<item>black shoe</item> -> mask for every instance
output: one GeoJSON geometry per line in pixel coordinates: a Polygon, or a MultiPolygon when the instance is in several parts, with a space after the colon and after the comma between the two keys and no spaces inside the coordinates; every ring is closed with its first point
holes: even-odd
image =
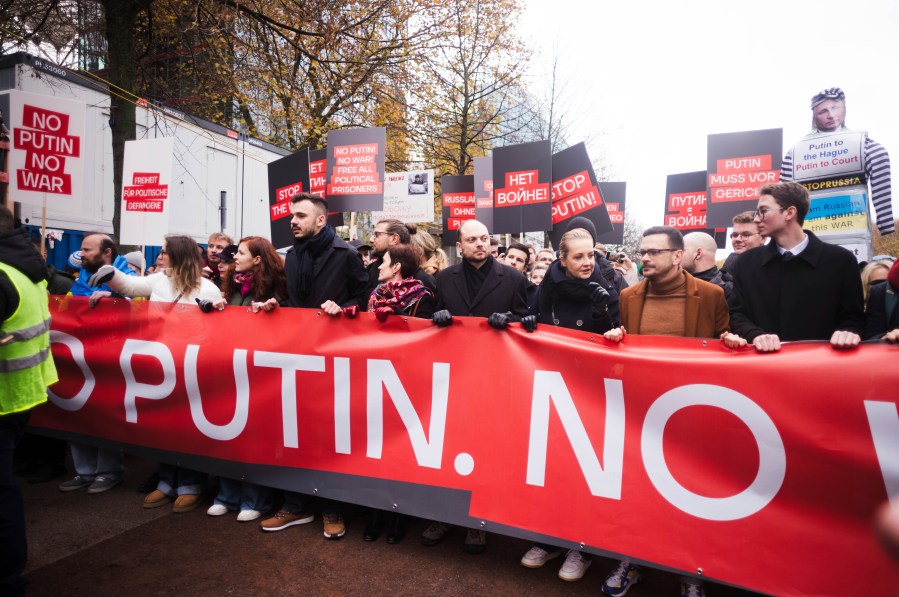
{"type": "Polygon", "coordinates": [[[406,521],[404,515],[398,514],[395,517],[386,538],[386,542],[389,544],[398,544],[406,537],[406,521]]]}
{"type": "Polygon", "coordinates": [[[15,463],[15,476],[26,477],[35,474],[42,468],[43,464],[38,460],[28,460],[15,463]]]}
{"type": "Polygon", "coordinates": [[[372,512],[371,517],[363,533],[363,539],[367,542],[372,542],[377,540],[383,531],[384,526],[383,521],[383,512],[376,510],[372,512]]]}
{"type": "Polygon", "coordinates": [[[140,493],[149,493],[153,491],[157,488],[159,481],[159,476],[158,471],[152,474],[148,479],[138,486],[137,491],[140,493]]]}
{"type": "Polygon", "coordinates": [[[52,481],[64,475],[67,470],[63,464],[57,463],[47,463],[40,467],[37,471],[32,474],[24,476],[29,484],[35,484],[52,481]]]}

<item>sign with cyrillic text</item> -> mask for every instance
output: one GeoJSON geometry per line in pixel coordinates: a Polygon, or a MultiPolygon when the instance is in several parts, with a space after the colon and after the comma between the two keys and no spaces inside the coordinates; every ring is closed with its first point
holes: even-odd
{"type": "Polygon", "coordinates": [[[493,151],[493,232],[497,234],[548,231],[552,226],[551,184],[552,180],[552,162],[551,145],[549,141],[538,141],[529,143],[496,148],[493,151]]]}

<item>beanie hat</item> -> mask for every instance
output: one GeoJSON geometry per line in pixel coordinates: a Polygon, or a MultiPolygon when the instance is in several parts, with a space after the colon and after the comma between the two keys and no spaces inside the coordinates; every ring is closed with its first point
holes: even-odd
{"type": "Polygon", "coordinates": [[[74,252],[70,255],[68,259],[68,263],[72,268],[77,269],[81,269],[82,265],[81,260],[81,250],[74,252]]]}
{"type": "Polygon", "coordinates": [[[597,235],[595,226],[593,222],[587,218],[582,216],[578,216],[571,219],[567,225],[566,232],[578,228],[586,229],[591,235],[595,244],[597,235]]]}
{"type": "Polygon", "coordinates": [[[143,254],[139,251],[135,251],[128,253],[124,256],[128,264],[139,269],[142,269],[144,265],[144,259],[143,254]]]}
{"type": "Polygon", "coordinates": [[[893,288],[897,292],[899,292],[899,260],[897,260],[892,266],[888,274],[887,279],[889,283],[893,288]]]}
{"type": "Polygon", "coordinates": [[[811,109],[814,109],[818,105],[827,100],[845,100],[845,93],[839,88],[829,88],[831,89],[826,89],[813,96],[811,103],[811,109]]]}

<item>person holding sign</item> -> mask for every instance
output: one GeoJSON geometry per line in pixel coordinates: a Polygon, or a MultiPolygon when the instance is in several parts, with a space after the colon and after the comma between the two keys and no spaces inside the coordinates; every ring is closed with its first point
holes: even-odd
{"type": "MultiPolygon", "coordinates": [[[[876,215],[877,227],[881,234],[890,234],[896,230],[892,210],[891,178],[889,155],[884,147],[865,135],[863,152],[864,170],[870,186],[872,201],[876,215]]],[[[811,99],[812,119],[812,129],[805,139],[827,133],[850,132],[845,123],[846,106],[844,92],[839,88],[824,89],[811,99]]],[[[792,181],[798,178],[794,174],[794,157],[792,148],[783,159],[781,169],[781,181],[792,181]]]]}

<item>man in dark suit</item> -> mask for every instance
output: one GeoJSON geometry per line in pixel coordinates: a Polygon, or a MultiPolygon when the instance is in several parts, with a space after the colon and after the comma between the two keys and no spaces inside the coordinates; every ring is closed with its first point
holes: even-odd
{"type": "MultiPolygon", "coordinates": [[[[535,319],[528,315],[527,288],[528,282],[523,274],[509,266],[500,263],[490,255],[490,240],[487,228],[475,220],[467,220],[459,229],[457,247],[462,256],[463,262],[447,268],[436,275],[437,291],[437,304],[433,319],[434,323],[442,327],[451,325],[453,316],[466,316],[487,317],[491,326],[502,330],[509,322],[522,320],[526,330],[533,331],[536,327],[535,319]]],[[[444,522],[432,521],[422,534],[421,541],[423,545],[430,546],[439,544],[452,527],[444,522]]],[[[482,553],[486,547],[486,531],[468,528],[465,541],[465,552],[473,554],[482,553]]]]}
{"type": "Polygon", "coordinates": [[[753,344],[760,353],[778,351],[782,340],[828,340],[836,348],[850,348],[858,345],[864,325],[864,310],[862,286],[856,260],[849,251],[841,247],[824,243],[811,232],[803,230],[802,225],[809,208],[809,192],[799,183],[787,182],[762,186],[755,216],[761,234],[773,239],[768,245],[749,250],[738,258],[733,271],[734,287],[730,302],[731,324],[734,332],[753,344]]]}

